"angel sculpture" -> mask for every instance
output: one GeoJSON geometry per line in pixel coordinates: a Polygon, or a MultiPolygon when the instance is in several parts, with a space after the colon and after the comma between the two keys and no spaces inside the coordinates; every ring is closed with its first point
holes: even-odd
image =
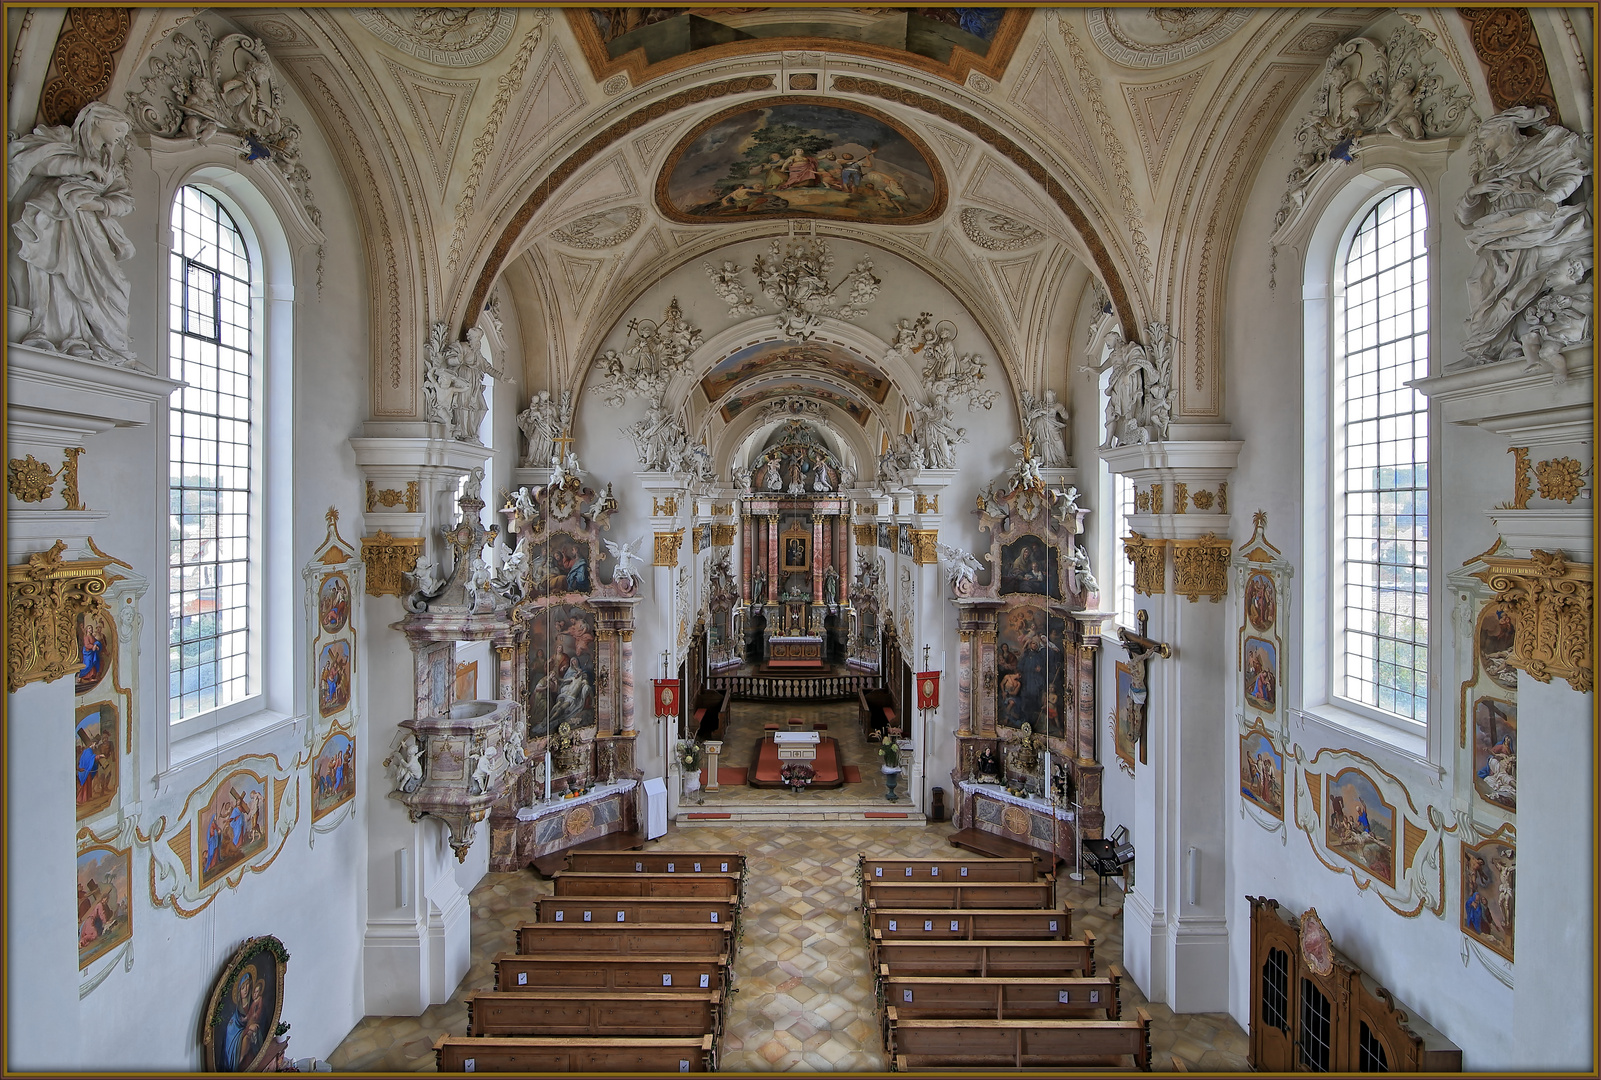
{"type": "MultiPolygon", "coordinates": [[[[948,577],[957,596],[964,597],[971,595],[976,585],[976,574],[981,568],[982,564],[979,558],[969,552],[936,542],[936,548],[941,560],[945,562],[948,577]]],[[[984,557],[985,562],[989,557],[987,552],[984,557]]]]}
{"type": "Polygon", "coordinates": [[[644,562],[644,557],[635,550],[643,546],[643,536],[632,543],[619,544],[609,540],[603,540],[606,550],[615,558],[615,568],[612,580],[625,595],[631,595],[636,586],[636,578],[633,572],[633,566],[644,562]]]}
{"type": "Polygon", "coordinates": [[[537,518],[539,513],[537,505],[529,489],[525,486],[517,489],[511,499],[510,508],[514,510],[516,517],[525,522],[533,523],[537,518]]]}
{"type": "Polygon", "coordinates": [[[742,493],[751,490],[752,471],[737,464],[731,465],[730,477],[736,491],[742,493]]]}
{"type": "Polygon", "coordinates": [[[489,587],[497,594],[508,600],[514,600],[520,596],[522,578],[527,562],[527,545],[519,544],[504,561],[498,571],[490,580],[489,587]]]}
{"type": "Polygon", "coordinates": [[[552,458],[552,471],[549,487],[554,488],[565,486],[569,480],[576,482],[578,478],[579,464],[575,453],[570,452],[564,457],[556,456],[552,458]]]}
{"type": "Polygon", "coordinates": [[[1068,546],[1068,560],[1070,567],[1071,580],[1078,586],[1074,591],[1081,591],[1087,595],[1092,594],[1098,596],[1100,591],[1097,580],[1092,572],[1087,551],[1081,546],[1070,542],[1068,546]]]}
{"type": "Polygon", "coordinates": [[[493,607],[493,593],[494,573],[487,561],[475,555],[471,564],[468,591],[469,610],[479,610],[481,602],[493,607]]]}
{"type": "Polygon", "coordinates": [[[470,780],[470,794],[484,795],[489,793],[490,779],[493,772],[496,759],[500,752],[498,746],[488,745],[475,758],[470,780]]]}
{"type": "Polygon", "coordinates": [[[407,735],[400,746],[397,756],[388,760],[394,762],[396,790],[408,794],[415,792],[422,782],[423,776],[422,749],[415,735],[407,735]]]}

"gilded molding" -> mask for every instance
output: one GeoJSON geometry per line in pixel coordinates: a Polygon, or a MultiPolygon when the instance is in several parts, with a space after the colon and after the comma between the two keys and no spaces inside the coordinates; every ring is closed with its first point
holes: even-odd
{"type": "Polygon", "coordinates": [[[1136,489],[1134,500],[1136,512],[1142,513],[1146,513],[1150,512],[1151,499],[1149,490],[1140,490],[1136,489]]]}
{"type": "Polygon", "coordinates": [[[875,517],[877,514],[877,504],[859,502],[855,504],[855,511],[857,514],[869,517],[875,517]]]}
{"type": "Polygon", "coordinates": [[[1189,498],[1188,486],[1186,482],[1179,481],[1174,483],[1174,514],[1187,514],[1189,498]]]}
{"type": "Polygon", "coordinates": [[[1531,468],[1529,447],[1511,447],[1507,452],[1514,455],[1514,497],[1509,509],[1525,509],[1534,492],[1530,478],[1531,468]]]}
{"type": "Polygon", "coordinates": [[[62,483],[62,496],[66,510],[77,511],[87,509],[79,500],[78,477],[78,457],[86,452],[84,447],[64,448],[64,460],[59,469],[53,471],[30,454],[21,459],[13,458],[8,460],[7,481],[7,492],[25,504],[42,502],[52,497],[55,483],[62,483]]]}
{"type": "Polygon", "coordinates": [[[1494,8],[1458,8],[1458,13],[1468,25],[1474,50],[1484,68],[1494,110],[1501,112],[1520,105],[1532,106],[1543,105],[1550,110],[1550,121],[1555,125],[1560,119],[1544,55],[1528,9],[1498,6],[1494,8]]]}
{"type": "Polygon", "coordinates": [[[1507,663],[1544,683],[1554,676],[1566,679],[1575,690],[1585,694],[1593,689],[1593,648],[1590,636],[1593,616],[1593,566],[1568,562],[1561,553],[1535,550],[1528,560],[1490,554],[1482,556],[1486,569],[1474,575],[1495,591],[1497,602],[1506,605],[1516,626],[1515,643],[1507,663]]]}
{"type": "Polygon", "coordinates": [[[1220,601],[1227,591],[1227,572],[1231,551],[1231,541],[1211,533],[1197,539],[1172,541],[1174,565],[1174,592],[1185,596],[1194,604],[1204,593],[1214,603],[1220,601]]]}
{"type": "Polygon", "coordinates": [[[416,513],[420,505],[419,482],[414,480],[408,482],[404,490],[388,488],[379,490],[372,480],[366,482],[366,512],[375,512],[379,506],[390,508],[403,504],[407,513],[416,513]]]}
{"type": "Polygon", "coordinates": [[[1165,594],[1166,575],[1165,550],[1169,540],[1145,537],[1137,532],[1131,532],[1130,536],[1123,538],[1125,556],[1134,566],[1134,588],[1137,593],[1150,596],[1165,594]]]}
{"type": "Polygon", "coordinates": [[[59,539],[50,550],[30,555],[25,563],[7,566],[7,684],[9,693],[35,681],[49,682],[82,668],[82,657],[77,622],[80,613],[103,605],[101,598],[110,583],[104,569],[112,560],[105,558],[64,561],[60,557],[67,544],[59,539]]]}
{"type": "Polygon", "coordinates": [[[1571,503],[1577,498],[1583,488],[1584,468],[1580,462],[1569,456],[1541,461],[1535,464],[1534,471],[1538,485],[1538,491],[1541,498],[1571,503]]]}
{"type": "Polygon", "coordinates": [[[939,513],[939,494],[928,497],[917,493],[914,504],[915,512],[919,514],[939,513]]]}
{"type": "Polygon", "coordinates": [[[732,503],[714,503],[711,507],[711,512],[713,516],[732,516],[734,512],[734,508],[732,503]]]}
{"type": "Polygon", "coordinates": [[[1218,489],[1218,513],[1228,513],[1228,482],[1220,482],[1218,489]]]}
{"type": "Polygon", "coordinates": [[[1191,499],[1197,509],[1204,511],[1208,511],[1212,508],[1214,501],[1214,495],[1209,491],[1202,489],[1195,492],[1191,499]]]}
{"type": "Polygon", "coordinates": [[[1164,513],[1164,487],[1161,483],[1151,484],[1150,491],[1150,512],[1154,514],[1160,514],[1164,513]]]}
{"type": "Polygon", "coordinates": [[[938,536],[938,529],[920,529],[912,528],[910,532],[913,549],[913,562],[918,565],[930,565],[938,562],[937,546],[938,536]]]}
{"type": "Polygon", "coordinates": [[[406,591],[402,576],[413,571],[425,545],[422,537],[409,538],[395,537],[380,529],[375,536],[362,538],[361,558],[366,567],[365,590],[368,595],[377,596],[390,595],[403,596],[406,591]]]}
{"type": "Polygon", "coordinates": [[[864,524],[858,523],[853,526],[855,541],[858,547],[872,547],[876,545],[877,539],[876,525],[871,523],[864,524]]]}
{"type": "Polygon", "coordinates": [[[728,524],[712,524],[712,546],[717,547],[730,547],[734,544],[736,536],[736,526],[731,523],[728,524]]]}
{"type": "Polygon", "coordinates": [[[684,529],[680,529],[667,532],[658,532],[654,534],[654,558],[653,565],[660,567],[677,567],[680,549],[682,544],[684,529]]]}
{"type": "Polygon", "coordinates": [[[672,494],[663,499],[653,498],[653,516],[675,516],[678,512],[678,504],[677,497],[672,494]]]}
{"type": "Polygon", "coordinates": [[[54,75],[47,83],[41,96],[40,113],[46,125],[70,125],[84,106],[104,96],[111,84],[118,54],[128,40],[133,9],[117,7],[76,7],[68,9],[67,19],[56,42],[50,68],[54,75]]]}

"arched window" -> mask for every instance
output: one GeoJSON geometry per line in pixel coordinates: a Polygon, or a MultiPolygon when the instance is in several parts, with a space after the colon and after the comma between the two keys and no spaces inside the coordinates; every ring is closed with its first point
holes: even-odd
{"type": "Polygon", "coordinates": [[[181,187],[173,204],[168,316],[170,375],[187,383],[170,398],[169,457],[169,720],[177,722],[248,702],[260,693],[260,537],[260,366],[255,352],[254,267],[239,226],[218,200],[198,187],[181,187]]]}
{"type": "Polygon", "coordinates": [[[1388,193],[1369,209],[1351,237],[1335,293],[1329,424],[1331,461],[1329,612],[1330,694],[1342,703],[1421,725],[1426,724],[1429,640],[1429,449],[1427,399],[1405,383],[1429,375],[1429,300],[1426,204],[1419,189],[1408,187],[1388,193]]]}

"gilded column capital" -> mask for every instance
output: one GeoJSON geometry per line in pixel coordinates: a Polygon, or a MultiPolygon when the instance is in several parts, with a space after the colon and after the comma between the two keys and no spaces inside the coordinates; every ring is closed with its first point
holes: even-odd
{"type": "Polygon", "coordinates": [[[1231,543],[1228,538],[1209,533],[1201,538],[1171,541],[1174,561],[1174,592],[1185,596],[1194,604],[1204,593],[1215,603],[1222,599],[1227,590],[1227,571],[1231,550],[1231,543]]]}
{"type": "Polygon", "coordinates": [[[922,529],[912,528],[910,532],[913,549],[913,562],[919,565],[926,565],[938,563],[937,545],[938,529],[922,529]]]}
{"type": "Polygon", "coordinates": [[[390,595],[403,596],[406,591],[402,576],[413,571],[424,547],[424,540],[420,537],[393,537],[380,528],[375,536],[362,538],[361,557],[366,567],[365,590],[369,595],[377,596],[390,595]]]}
{"type": "Polygon", "coordinates": [[[1560,552],[1533,550],[1529,559],[1490,555],[1482,556],[1487,568],[1475,575],[1496,592],[1496,601],[1508,607],[1516,628],[1514,646],[1507,663],[1542,682],[1550,682],[1553,676],[1564,678],[1580,693],[1593,690],[1593,648],[1590,635],[1593,622],[1593,565],[1568,562],[1560,552]]]}
{"type": "Polygon", "coordinates": [[[666,532],[655,532],[654,537],[654,556],[653,565],[663,567],[677,567],[684,533],[683,529],[666,532]]]}
{"type": "Polygon", "coordinates": [[[1130,536],[1123,538],[1125,556],[1134,566],[1134,588],[1137,593],[1150,596],[1166,594],[1166,574],[1165,549],[1169,541],[1163,539],[1146,537],[1137,532],[1131,532],[1130,536]]]}
{"type": "Polygon", "coordinates": [[[59,539],[49,550],[31,555],[24,563],[7,567],[7,686],[10,693],[34,681],[50,682],[83,667],[77,621],[79,614],[102,604],[101,598],[110,583],[105,570],[111,558],[64,560],[60,557],[67,545],[59,539]]]}

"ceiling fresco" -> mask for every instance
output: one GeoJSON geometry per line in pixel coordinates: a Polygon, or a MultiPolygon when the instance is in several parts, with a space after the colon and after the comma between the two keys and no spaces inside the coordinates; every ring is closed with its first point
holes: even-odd
{"type": "Polygon", "coordinates": [[[635,85],[697,63],[759,53],[827,50],[898,62],[961,84],[974,71],[992,78],[1001,77],[1032,12],[1017,8],[827,8],[605,7],[568,9],[566,15],[597,82],[625,71],[635,85]]]}
{"type": "Polygon", "coordinates": [[[878,111],[864,107],[840,108],[804,96],[733,106],[696,125],[669,155],[657,186],[657,204],[665,216],[685,224],[779,218],[828,218],[880,224],[910,225],[928,221],[943,212],[947,197],[944,175],[923,140],[878,111]]]}
{"type": "Polygon", "coordinates": [[[724,422],[731,422],[739,415],[749,409],[770,400],[793,396],[803,396],[833,405],[845,412],[860,426],[865,427],[872,416],[871,411],[849,394],[834,386],[808,379],[787,379],[782,382],[757,386],[744,393],[731,397],[722,404],[720,412],[724,422]]]}
{"type": "Polygon", "coordinates": [[[786,340],[762,342],[742,348],[721,361],[702,378],[701,387],[709,403],[717,402],[741,383],[785,369],[826,373],[855,385],[876,403],[883,403],[892,384],[876,367],[840,347],[822,342],[797,343],[786,340]]]}

